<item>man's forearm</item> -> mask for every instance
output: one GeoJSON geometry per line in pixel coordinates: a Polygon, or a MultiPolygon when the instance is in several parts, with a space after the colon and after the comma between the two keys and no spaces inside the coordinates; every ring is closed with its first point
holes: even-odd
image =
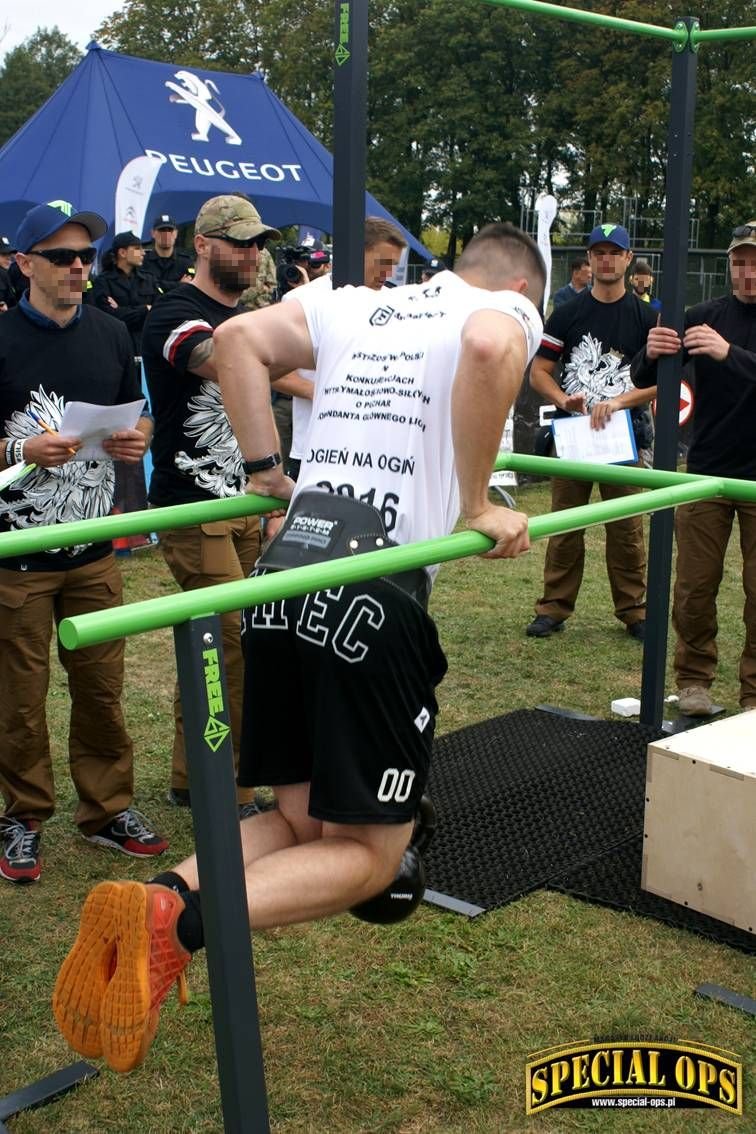
{"type": "Polygon", "coordinates": [[[148,449],[152,440],[154,432],[154,422],[152,418],[148,417],[140,417],[136,424],[136,429],[140,431],[144,436],[145,440],[145,449],[148,449]]]}
{"type": "Polygon", "coordinates": [[[466,518],[477,516],[488,504],[488,484],[504,430],[507,417],[520,389],[527,358],[524,340],[520,328],[515,328],[503,340],[493,342],[482,337],[464,343],[452,393],[452,420],[455,457],[462,515],[466,518]]]}
{"type": "Polygon", "coordinates": [[[278,438],[273,417],[270,394],[270,374],[265,361],[257,355],[251,343],[245,339],[244,329],[234,328],[230,322],[214,335],[214,364],[226,413],[243,455],[248,460],[260,459],[276,451],[278,447],[278,438]]]}
{"type": "Polygon", "coordinates": [[[549,371],[534,362],[530,374],[530,385],[541,397],[547,403],[552,403],[561,409],[565,400],[566,395],[549,371]]]}
{"type": "Polygon", "coordinates": [[[648,387],[635,388],[620,395],[615,399],[621,408],[625,408],[630,409],[647,403],[656,397],[656,385],[648,387]]]}
{"type": "Polygon", "coordinates": [[[312,381],[304,378],[296,371],[287,374],[271,383],[273,389],[277,392],[309,400],[313,398],[314,385],[312,381]]]}

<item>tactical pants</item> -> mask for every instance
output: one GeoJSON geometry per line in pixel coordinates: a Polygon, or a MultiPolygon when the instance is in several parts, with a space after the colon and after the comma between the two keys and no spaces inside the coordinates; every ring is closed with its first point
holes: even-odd
{"type": "MultiPolygon", "coordinates": [[[[616,618],[628,625],[645,619],[645,581],[646,559],[641,516],[608,523],[605,528],[606,564],[616,618]]],[[[585,553],[584,530],[580,530],[549,538],[544,573],[544,592],[535,605],[536,613],[562,621],[573,613],[583,576],[585,553]]],[[[554,478],[552,482],[552,512],[587,504],[591,500],[592,482],[554,478]]],[[[635,494],[640,490],[631,486],[600,484],[599,489],[602,500],[610,500],[635,494]]]]}
{"type": "MultiPolygon", "coordinates": [[[[160,547],[166,562],[179,586],[185,591],[240,580],[249,576],[260,553],[260,527],[258,517],[249,516],[160,533],[160,547]]],[[[238,761],[243,695],[243,660],[240,637],[241,612],[235,611],[221,615],[223,647],[235,765],[238,771],[238,761]]],[[[175,731],[172,758],[171,787],[181,789],[188,789],[188,779],[179,688],[177,683],[174,698],[175,731]]],[[[255,797],[253,790],[239,789],[238,802],[248,802],[255,797]]]]}
{"type": "Polygon", "coordinates": [[[693,685],[710,686],[714,679],[718,655],[716,638],[718,630],[716,600],[723,573],[725,555],[736,514],[738,518],[741,551],[743,560],[742,578],[745,600],[743,615],[745,639],[739,667],[741,707],[756,706],[756,504],[718,499],[701,501],[681,506],[676,510],[675,527],[677,546],[677,561],[672,620],[677,636],[674,665],[679,688],[693,685]]]}
{"type": "MultiPolygon", "coordinates": [[[[112,553],[93,563],[63,571],[43,572],[0,569],[0,783],[8,817],[45,821],[55,810],[55,794],[46,715],[52,627],[66,617],[121,605],[122,579],[112,553]]],[[[80,800],[74,817],[85,836],[96,832],[114,815],[130,806],[133,794],[133,746],[125,727],[121,705],[124,665],[123,639],[70,652],[58,644],[58,656],[67,674],[71,703],[68,744],[70,771],[80,800]]]]}

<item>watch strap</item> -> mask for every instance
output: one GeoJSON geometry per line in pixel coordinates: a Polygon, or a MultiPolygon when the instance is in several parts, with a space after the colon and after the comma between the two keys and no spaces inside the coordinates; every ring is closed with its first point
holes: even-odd
{"type": "Polygon", "coordinates": [[[249,461],[243,461],[243,469],[246,474],[252,474],[273,469],[277,467],[282,461],[280,452],[275,452],[263,458],[249,461]]]}

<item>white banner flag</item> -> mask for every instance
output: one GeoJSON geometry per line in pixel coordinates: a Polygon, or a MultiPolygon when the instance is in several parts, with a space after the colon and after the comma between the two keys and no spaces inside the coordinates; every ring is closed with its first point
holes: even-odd
{"type": "Polygon", "coordinates": [[[543,302],[543,309],[545,313],[550,295],[552,258],[551,251],[550,230],[557,211],[557,201],[553,195],[543,195],[536,201],[535,208],[538,217],[537,232],[537,242],[546,266],[546,284],[543,302]]]}
{"type": "Polygon", "coordinates": [[[114,218],[114,233],[129,231],[135,233],[141,240],[147,209],[161,161],[154,156],[142,155],[128,162],[121,172],[116,188],[114,218]]]}

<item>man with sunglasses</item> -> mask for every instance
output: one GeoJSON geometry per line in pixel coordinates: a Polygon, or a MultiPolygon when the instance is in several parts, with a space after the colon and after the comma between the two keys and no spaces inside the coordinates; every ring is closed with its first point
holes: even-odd
{"type": "MultiPolygon", "coordinates": [[[[91,242],[105,234],[106,222],[96,214],[40,204],[26,214],[16,235],[17,262],[29,286],[17,305],[0,320],[0,468],[18,467],[18,475],[0,494],[0,530],[8,531],[104,516],[112,510],[115,461],[141,462],[151,431],[151,420],[142,416],[134,429],[119,431],[103,443],[111,460],[77,461],[81,439],[58,432],[66,403],[75,400],[110,405],[132,402],[141,396],[126,328],[90,305],[82,305],[82,295],[96,251],[91,242]]],[[[109,541],[0,559],[0,787],[6,803],[0,822],[0,876],[14,883],[30,883],[40,879],[40,828],[55,810],[55,797],[45,710],[53,623],[72,614],[120,606],[122,584],[109,541]]],[[[58,648],[70,691],[69,765],[79,799],[75,820],[84,838],[141,857],[162,853],[168,845],[131,806],[133,798],[133,748],[122,714],[123,641],[72,651],[58,648]]]]}
{"type": "MultiPolygon", "coordinates": [[[[693,362],[695,381],[695,407],[686,469],[692,473],[756,480],[756,447],[753,442],[756,425],[756,219],[735,228],[727,251],[733,293],[694,306],[686,312],[682,339],[674,327],[651,327],[646,346],[632,362],[632,379],[639,388],[655,384],[657,359],[683,351],[683,360],[693,362]]],[[[677,561],[672,618],[677,637],[674,661],[681,714],[706,718],[714,709],[710,693],[717,665],[717,622],[716,597],[723,575],[724,559],[734,520],[737,514],[743,563],[745,641],[740,662],[740,704],[743,709],[756,709],[756,503],[718,499],[680,506],[675,513],[677,561]]]]}
{"type": "MultiPolygon", "coordinates": [[[[206,201],[195,220],[195,275],[192,283],[182,283],[160,298],[148,316],[143,333],[143,358],[155,425],[149,503],[159,507],[244,494],[246,483],[242,456],[222,405],[213,356],[213,330],[239,311],[240,295],[255,282],[258,258],[267,240],[280,238],[280,232],[263,222],[253,204],[243,195],[223,195],[206,201]]],[[[185,590],[242,579],[250,573],[261,549],[258,517],[240,517],[161,533],[160,548],[177,584],[185,590]]],[[[227,673],[234,752],[238,760],[243,678],[239,613],[223,615],[223,647],[227,673]]],[[[169,800],[179,806],[190,804],[180,699],[175,691],[175,730],[169,800]]],[[[250,808],[255,795],[251,788],[239,791],[240,808],[250,808]]]]}

